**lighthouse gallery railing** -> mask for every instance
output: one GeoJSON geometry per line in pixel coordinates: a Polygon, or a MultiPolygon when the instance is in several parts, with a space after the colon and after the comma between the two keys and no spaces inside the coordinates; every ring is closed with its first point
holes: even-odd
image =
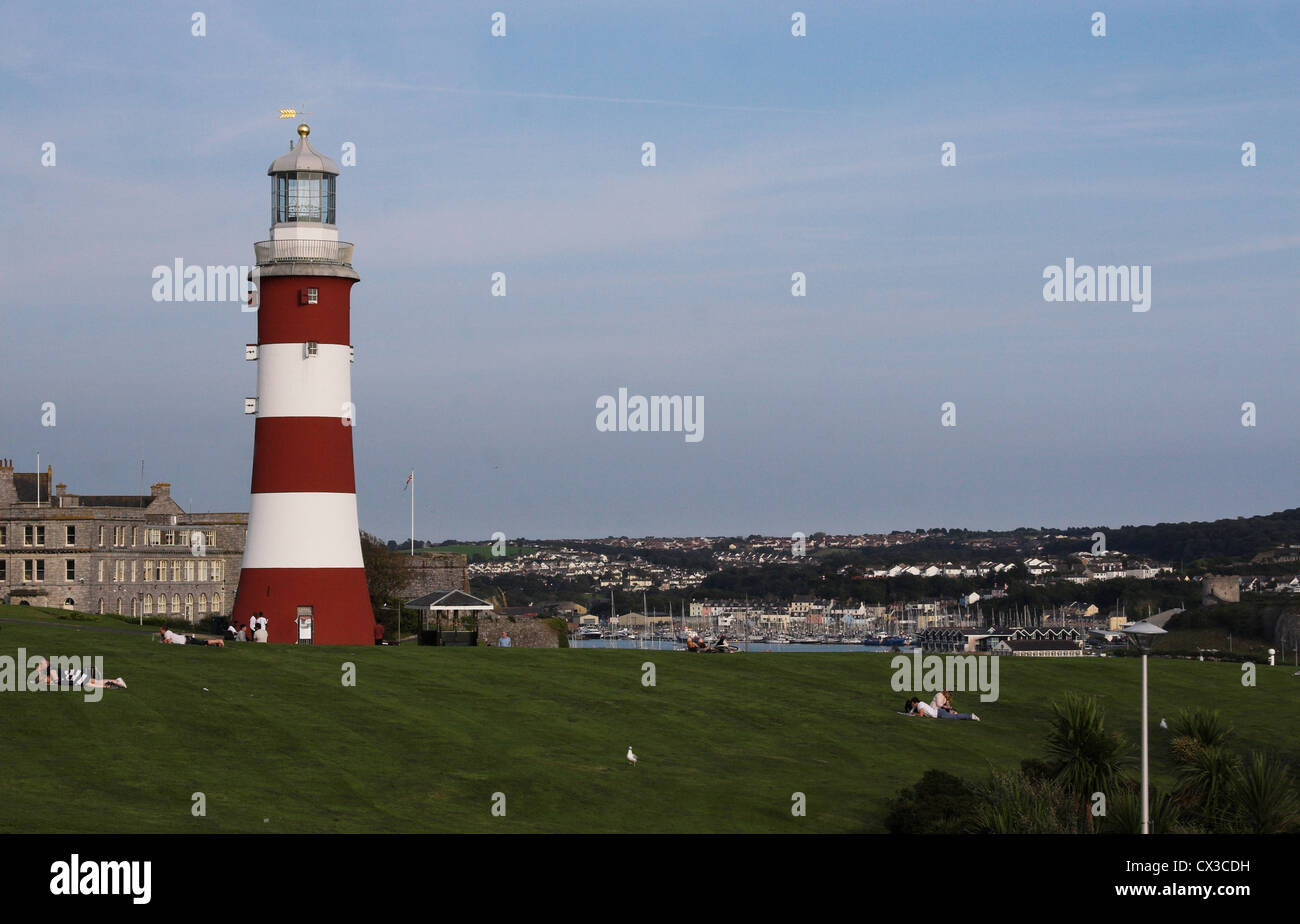
{"type": "Polygon", "coordinates": [[[256,261],[258,265],[270,265],[280,263],[318,263],[351,266],[354,247],[353,243],[329,241],[280,239],[254,243],[256,261]]]}

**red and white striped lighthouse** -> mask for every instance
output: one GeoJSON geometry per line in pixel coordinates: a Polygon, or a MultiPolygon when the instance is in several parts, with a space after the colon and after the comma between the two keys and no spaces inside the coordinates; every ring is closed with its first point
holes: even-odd
{"type": "Polygon", "coordinates": [[[310,146],[306,124],[298,126],[299,142],[271,164],[273,214],[270,240],[256,243],[258,343],[246,346],[246,358],[257,363],[257,397],[246,400],[245,412],[256,415],[251,497],[246,544],[233,618],[244,625],[265,616],[270,642],[330,644],[372,644],[375,620],[369,599],[359,537],[352,441],[355,415],[351,401],[350,288],[360,277],[351,266],[353,245],[339,241],[335,220],[336,164],[310,146]]]}

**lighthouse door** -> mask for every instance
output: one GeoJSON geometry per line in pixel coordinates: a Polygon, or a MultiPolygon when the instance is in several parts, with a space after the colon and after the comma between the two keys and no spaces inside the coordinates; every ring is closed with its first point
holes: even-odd
{"type": "Polygon", "coordinates": [[[313,644],[313,606],[298,606],[296,621],[298,625],[298,644],[313,644]]]}

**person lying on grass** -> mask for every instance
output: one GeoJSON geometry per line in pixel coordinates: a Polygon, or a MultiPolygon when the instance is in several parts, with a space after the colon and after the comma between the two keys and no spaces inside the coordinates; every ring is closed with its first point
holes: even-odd
{"type": "Polygon", "coordinates": [[[87,689],[126,689],[126,684],[121,677],[108,680],[101,680],[83,671],[79,668],[71,667],[61,675],[59,671],[52,668],[48,659],[42,657],[39,664],[40,677],[42,681],[53,686],[58,686],[61,682],[72,687],[83,687],[87,689]]]}
{"type": "Polygon", "coordinates": [[[913,696],[906,704],[905,714],[909,716],[980,721],[979,717],[972,713],[962,713],[938,708],[933,704],[920,701],[918,697],[913,696]]]}
{"type": "Polygon", "coordinates": [[[159,633],[160,640],[165,644],[173,644],[180,645],[189,644],[193,645],[225,647],[225,640],[218,639],[208,640],[196,638],[195,636],[186,636],[173,632],[165,627],[161,627],[159,633]]]}

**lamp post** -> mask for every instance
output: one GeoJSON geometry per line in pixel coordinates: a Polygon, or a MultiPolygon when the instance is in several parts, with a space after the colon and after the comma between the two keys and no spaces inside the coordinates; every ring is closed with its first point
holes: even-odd
{"type": "Polygon", "coordinates": [[[1166,633],[1164,629],[1144,620],[1127,625],[1123,631],[1141,652],[1142,658],[1141,734],[1141,834],[1150,834],[1149,797],[1149,749],[1148,726],[1148,656],[1155,638],[1166,633]]]}

